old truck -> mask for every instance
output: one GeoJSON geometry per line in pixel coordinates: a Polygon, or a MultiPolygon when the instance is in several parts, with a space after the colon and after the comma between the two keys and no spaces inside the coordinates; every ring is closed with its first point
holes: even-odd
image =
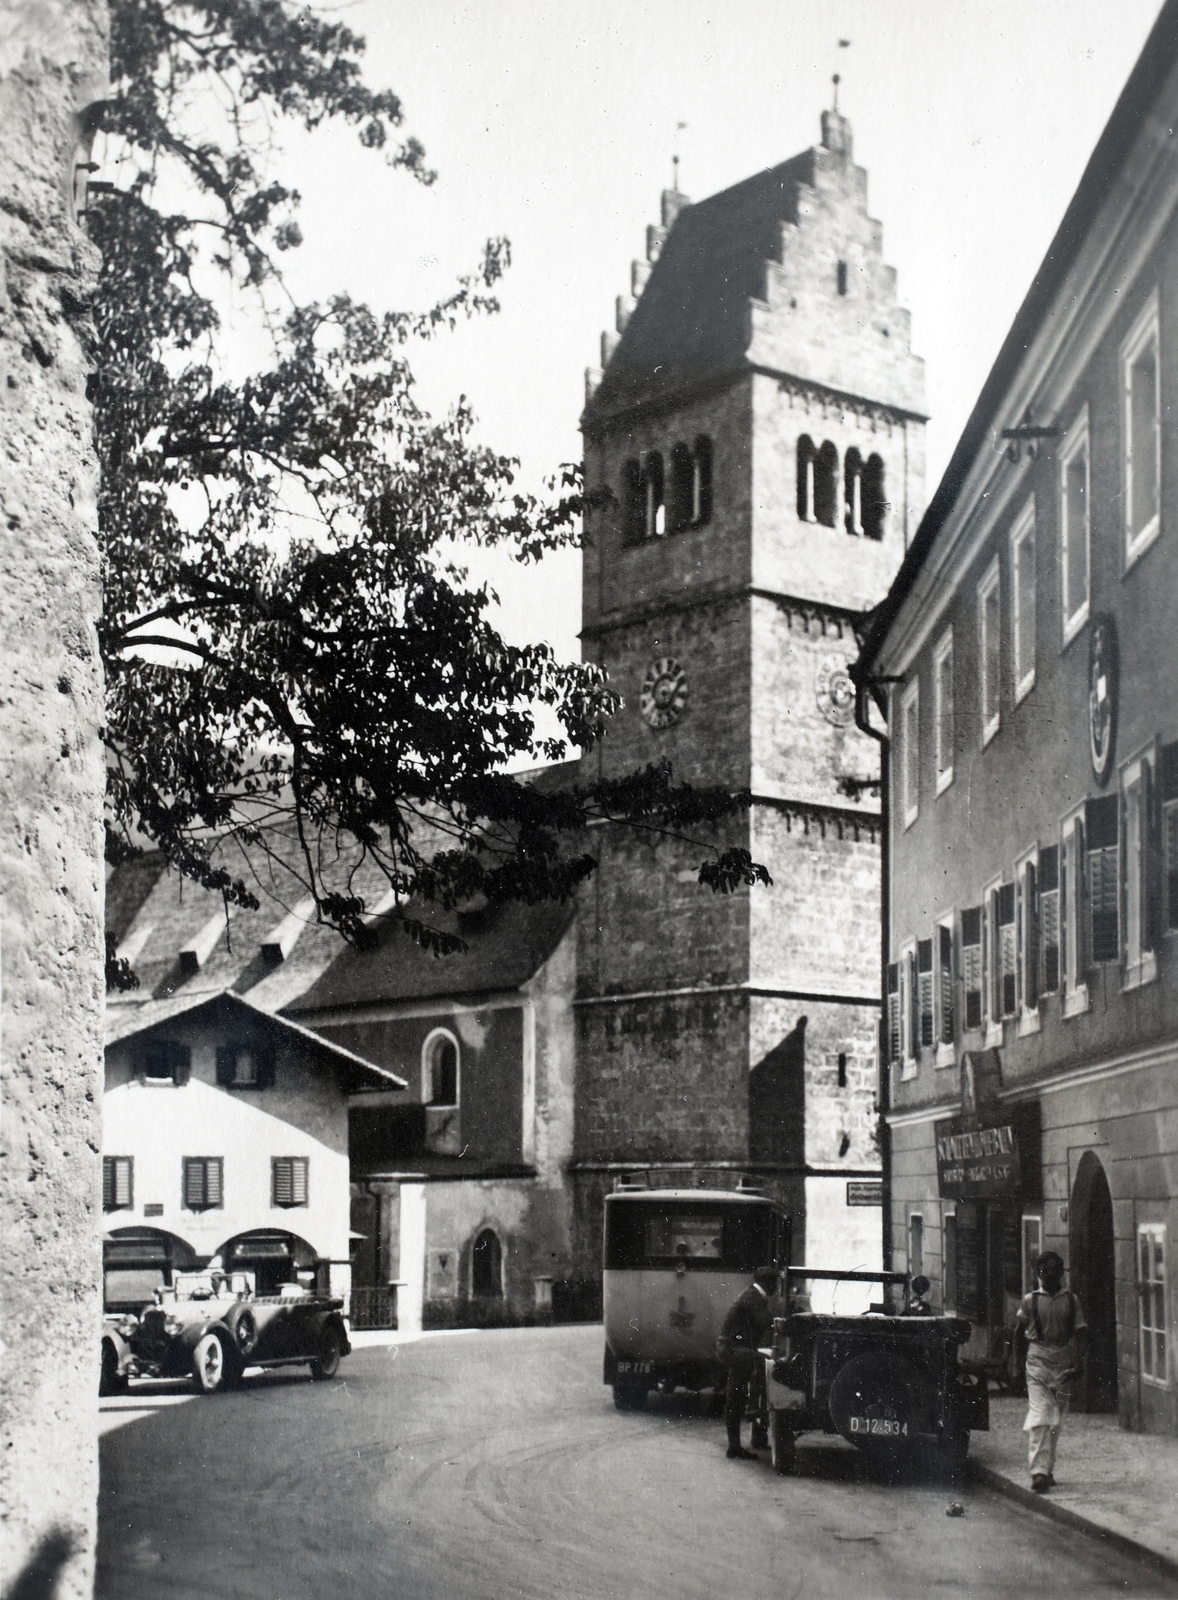
{"type": "MultiPolygon", "coordinates": [[[[924,1460],[955,1474],[965,1463],[971,1431],[989,1429],[986,1376],[960,1362],[960,1348],[969,1337],[970,1323],[949,1315],[911,1315],[890,1305],[886,1298],[861,1316],[832,1315],[797,1308],[774,1321],[774,1343],[763,1351],[773,1469],[782,1474],[795,1470],[797,1436],[808,1431],[838,1434],[885,1465],[924,1460]]],[[[909,1274],[896,1272],[871,1273],[794,1267],[786,1268],[786,1305],[806,1307],[805,1280],[882,1283],[886,1293],[902,1286],[904,1306],[908,1301],[909,1274]]]]}

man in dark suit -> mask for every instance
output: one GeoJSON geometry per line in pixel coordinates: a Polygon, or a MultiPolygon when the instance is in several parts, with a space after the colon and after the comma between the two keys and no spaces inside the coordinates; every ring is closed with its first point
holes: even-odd
{"type": "Polygon", "coordinates": [[[741,1446],[741,1423],[748,1405],[751,1390],[758,1403],[752,1438],[753,1445],[764,1449],[768,1443],[765,1427],[763,1370],[756,1350],[770,1342],[773,1320],[768,1301],[777,1290],[778,1272],[772,1267],[762,1267],[754,1275],[752,1285],[742,1293],[726,1314],[717,1345],[717,1353],[728,1369],[725,1409],[729,1459],[754,1459],[753,1452],[741,1446]]]}

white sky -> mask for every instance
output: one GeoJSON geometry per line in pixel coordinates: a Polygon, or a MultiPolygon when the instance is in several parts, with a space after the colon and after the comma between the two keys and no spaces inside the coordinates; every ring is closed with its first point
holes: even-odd
{"type": "MultiPolygon", "coordinates": [[[[678,121],[682,189],[700,199],[818,141],[820,108],[830,103],[832,71],[842,73],[840,106],[853,122],[856,160],[868,169],[870,212],[884,223],[884,258],[898,269],[901,301],[913,312],[913,348],[927,362],[929,496],[1160,6],[1158,0],[735,0],[478,0],[357,0],[322,6],[368,38],[368,82],[395,89],[439,179],[425,191],[334,130],[287,138],[282,175],[302,190],[305,247],[287,260],[292,286],[303,298],[345,288],[377,307],[427,305],[477,262],[486,236],[507,234],[515,263],[500,289],[501,315],[460,329],[414,357],[424,400],[439,411],[461,392],[472,398],[488,444],[521,457],[528,485],[578,454],[584,367],[597,364],[601,329],[613,326],[613,308],[669,180],[678,121]]],[[[564,656],[578,654],[579,558],[569,553],[532,572],[496,567],[508,635],[549,639],[564,656]]]]}

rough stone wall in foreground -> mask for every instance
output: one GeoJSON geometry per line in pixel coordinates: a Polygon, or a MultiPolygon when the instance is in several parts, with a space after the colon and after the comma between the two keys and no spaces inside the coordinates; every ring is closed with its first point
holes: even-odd
{"type": "Polygon", "coordinates": [[[75,163],[86,159],[86,110],[102,97],[106,66],[105,7],[96,0],[8,0],[0,33],[0,537],[3,541],[3,583],[0,587],[0,874],[2,893],[2,1190],[3,1270],[2,1560],[5,1590],[69,1597],[87,1596],[92,1589],[97,1485],[96,1394],[100,1307],[99,1182],[102,977],[100,671],[94,628],[100,597],[94,509],[95,463],[88,405],[85,300],[94,272],[93,252],[75,225],[71,187],[75,163]]]}

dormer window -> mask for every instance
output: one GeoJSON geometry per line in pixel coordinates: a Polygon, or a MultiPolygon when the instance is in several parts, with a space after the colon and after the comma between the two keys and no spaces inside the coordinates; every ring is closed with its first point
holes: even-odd
{"type": "Polygon", "coordinates": [[[217,1083],[223,1087],[238,1089],[256,1089],[271,1086],[274,1077],[273,1052],[268,1046],[249,1042],[236,1041],[217,1046],[217,1083]]]}
{"type": "Polygon", "coordinates": [[[191,1064],[191,1052],[188,1046],[177,1041],[156,1039],[144,1041],[141,1047],[140,1064],[140,1075],[143,1083],[182,1085],[188,1081],[191,1064]]]}

